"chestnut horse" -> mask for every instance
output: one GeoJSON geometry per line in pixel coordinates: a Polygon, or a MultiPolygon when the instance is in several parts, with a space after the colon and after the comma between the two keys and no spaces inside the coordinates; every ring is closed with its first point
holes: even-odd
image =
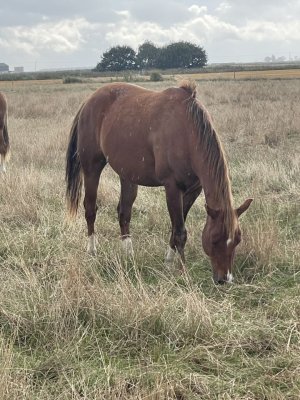
{"type": "Polygon", "coordinates": [[[0,92],[0,172],[4,172],[6,171],[5,160],[8,154],[9,150],[9,139],[7,125],[7,103],[3,93],[0,92]]]}
{"type": "Polygon", "coordinates": [[[132,249],[129,227],[133,203],[137,195],[138,185],[154,187],[165,186],[167,204],[172,226],[170,244],[166,261],[172,262],[177,251],[180,255],[183,270],[185,261],[184,250],[187,237],[185,222],[188,212],[203,188],[206,200],[207,219],[202,236],[202,242],[205,253],[211,258],[214,282],[219,283],[232,282],[232,267],[235,248],[242,238],[237,219],[249,206],[253,199],[248,199],[238,208],[234,210],[227,163],[221,143],[207,112],[196,98],[195,83],[184,82],[177,88],[169,88],[160,92],[153,91],[125,83],[114,83],[106,85],[99,89],[82,105],[74,119],[71,129],[66,158],[66,175],[68,208],[71,215],[75,215],[79,204],[83,179],[85,192],[84,203],[88,234],[88,251],[94,255],[96,248],[94,225],[97,210],[96,199],[100,175],[107,162],[119,176],[121,184],[121,193],[117,209],[122,239],[127,248],[132,249]]]}

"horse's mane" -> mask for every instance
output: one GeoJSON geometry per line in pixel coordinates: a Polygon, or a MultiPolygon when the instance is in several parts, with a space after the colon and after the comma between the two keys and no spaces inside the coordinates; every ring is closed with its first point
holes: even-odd
{"type": "Polygon", "coordinates": [[[236,226],[236,220],[234,212],[232,194],[228,166],[223,147],[218,135],[213,126],[211,118],[207,111],[199,102],[196,98],[196,84],[192,81],[186,80],[180,83],[180,88],[184,89],[190,96],[187,98],[187,111],[189,116],[191,117],[197,133],[200,145],[207,157],[207,167],[213,183],[215,200],[220,204],[224,213],[224,221],[227,233],[229,238],[233,239],[236,226]]]}

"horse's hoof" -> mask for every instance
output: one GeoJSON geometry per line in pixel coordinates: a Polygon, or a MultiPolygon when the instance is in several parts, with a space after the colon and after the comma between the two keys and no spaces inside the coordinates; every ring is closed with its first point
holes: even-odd
{"type": "Polygon", "coordinates": [[[96,256],[97,252],[95,249],[89,249],[88,247],[87,252],[90,256],[96,256]]]}
{"type": "Polygon", "coordinates": [[[89,236],[88,239],[87,253],[92,256],[95,256],[97,252],[96,249],[96,241],[95,234],[93,234],[89,236]]]}
{"type": "Polygon", "coordinates": [[[171,266],[173,263],[176,255],[176,251],[169,246],[167,252],[165,259],[165,263],[167,266],[171,266]]]}
{"type": "Polygon", "coordinates": [[[132,241],[130,237],[125,237],[127,238],[122,239],[121,243],[123,251],[126,255],[126,256],[130,257],[134,257],[134,253],[132,241]]]}

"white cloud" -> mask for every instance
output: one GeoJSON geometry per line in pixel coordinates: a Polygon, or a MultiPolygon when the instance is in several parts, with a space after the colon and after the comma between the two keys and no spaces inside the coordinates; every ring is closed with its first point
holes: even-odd
{"type": "Polygon", "coordinates": [[[216,7],[216,11],[217,11],[221,13],[225,13],[229,11],[232,7],[227,1],[223,1],[225,2],[221,2],[217,8],[216,7]]]}
{"type": "Polygon", "coordinates": [[[300,21],[283,22],[261,21],[250,21],[244,28],[240,29],[240,38],[243,39],[261,41],[266,41],[271,40],[280,42],[287,41],[293,41],[300,40],[300,21]]]}
{"type": "Polygon", "coordinates": [[[193,5],[188,9],[193,12],[189,19],[181,23],[173,24],[172,26],[165,28],[156,23],[135,21],[129,13],[120,13],[121,19],[117,24],[110,24],[109,30],[105,33],[105,39],[113,45],[118,44],[128,44],[135,48],[146,39],[154,42],[160,45],[173,41],[182,40],[189,40],[204,45],[217,41],[223,41],[225,45],[226,40],[251,40],[255,42],[268,41],[274,40],[279,41],[296,40],[300,38],[300,22],[296,21],[288,22],[276,23],[265,20],[256,21],[250,20],[241,27],[232,23],[226,22],[218,16],[209,14],[206,7],[200,7],[193,5]]]}
{"type": "Polygon", "coordinates": [[[193,5],[189,7],[188,10],[189,11],[194,14],[196,15],[200,15],[205,13],[207,12],[207,8],[208,7],[204,6],[193,5]]]}
{"type": "Polygon", "coordinates": [[[131,18],[130,17],[130,12],[128,10],[125,10],[121,11],[115,11],[116,14],[127,19],[131,18]]]}
{"type": "Polygon", "coordinates": [[[280,22],[287,21],[291,16],[293,20],[300,19],[300,4],[299,0],[290,0],[286,1],[278,0],[253,0],[249,1],[233,0],[226,0],[221,2],[217,8],[220,15],[228,21],[238,26],[243,26],[250,21],[258,21],[260,20],[265,21],[280,22]]]}
{"type": "Polygon", "coordinates": [[[95,29],[95,24],[91,24],[83,18],[79,18],[71,20],[63,20],[54,23],[48,22],[43,22],[33,27],[19,26],[5,28],[1,30],[2,41],[2,45],[6,47],[12,47],[16,49],[21,50],[29,54],[34,54],[40,51],[49,50],[53,51],[57,53],[64,52],[74,52],[85,42],[84,35],[86,31],[95,29]]]}

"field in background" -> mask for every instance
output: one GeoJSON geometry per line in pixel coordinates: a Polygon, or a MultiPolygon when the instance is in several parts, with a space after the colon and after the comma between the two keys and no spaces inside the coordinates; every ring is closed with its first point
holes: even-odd
{"type": "MultiPolygon", "coordinates": [[[[37,72],[18,74],[13,73],[0,75],[0,88],[7,90],[13,90],[18,87],[30,85],[39,86],[66,83],[82,83],[87,84],[92,82],[99,84],[112,81],[145,82],[151,80],[151,73],[146,71],[141,72],[135,71],[115,72],[115,74],[109,73],[101,73],[89,70],[81,71],[64,71],[42,72],[37,72]]],[[[272,67],[265,64],[261,65],[257,64],[233,65],[223,65],[210,66],[203,69],[190,71],[190,73],[186,73],[186,71],[172,70],[159,71],[153,72],[161,75],[164,80],[171,81],[177,80],[180,76],[184,78],[188,78],[201,81],[202,80],[265,80],[274,79],[278,80],[293,79],[300,79],[300,69],[298,65],[282,65],[272,67]]]]}
{"type": "MultiPolygon", "coordinates": [[[[65,214],[64,158],[70,125],[81,102],[100,85],[95,81],[65,85],[58,82],[46,85],[30,82],[11,87],[0,81],[0,89],[6,93],[9,105],[9,128],[12,152],[7,175],[0,178],[0,399],[159,399],[266,399],[271,400],[300,399],[300,217],[299,213],[300,177],[300,109],[298,80],[226,81],[198,81],[198,96],[211,114],[228,154],[235,202],[237,206],[248,197],[254,197],[254,203],[242,218],[243,241],[238,248],[234,271],[235,285],[213,286],[210,265],[202,250],[200,236],[205,218],[203,195],[194,205],[187,220],[188,239],[186,250],[188,278],[179,277],[174,270],[166,270],[163,260],[168,241],[170,226],[163,189],[141,188],[133,210],[132,230],[135,253],[134,261],[125,259],[119,248],[119,230],[116,214],[119,191],[118,179],[110,169],[105,170],[98,194],[99,209],[96,225],[98,236],[98,255],[94,258],[86,254],[86,228],[82,206],[75,221],[68,221],[65,214]]],[[[142,83],[148,88],[163,89],[174,82],[142,83]]]]}
{"type": "Polygon", "coordinates": [[[201,80],[205,79],[210,80],[219,80],[228,79],[245,80],[268,79],[291,79],[300,78],[300,69],[295,69],[275,70],[269,69],[271,70],[257,70],[241,71],[215,72],[190,74],[191,78],[197,80],[201,80]]]}

